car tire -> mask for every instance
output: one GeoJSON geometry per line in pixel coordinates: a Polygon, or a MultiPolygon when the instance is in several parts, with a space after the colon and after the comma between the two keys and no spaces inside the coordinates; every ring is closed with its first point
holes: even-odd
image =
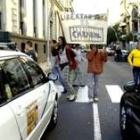
{"type": "Polygon", "coordinates": [[[131,137],[130,133],[131,133],[130,129],[131,129],[128,123],[128,117],[127,112],[128,108],[124,106],[126,105],[125,104],[121,104],[120,111],[120,131],[121,129],[122,139],[125,140],[132,140],[131,137]]]}
{"type": "Polygon", "coordinates": [[[56,99],[55,98],[53,111],[51,119],[49,126],[50,124],[49,128],[50,126],[50,129],[54,128],[57,124],[58,118],[58,100],[56,99]]]}

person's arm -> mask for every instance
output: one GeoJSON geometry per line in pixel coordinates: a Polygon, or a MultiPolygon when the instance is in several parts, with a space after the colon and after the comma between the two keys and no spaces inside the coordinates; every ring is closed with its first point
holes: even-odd
{"type": "Polygon", "coordinates": [[[56,67],[59,61],[59,60],[58,56],[55,57],[54,66],[52,67],[56,67]]]}
{"type": "Polygon", "coordinates": [[[103,49],[104,50],[100,51],[101,60],[104,62],[107,62],[107,52],[103,49]]]}
{"type": "Polygon", "coordinates": [[[133,64],[132,59],[134,54],[132,53],[135,51],[133,51],[129,54],[128,59],[128,63],[129,63],[132,68],[133,66],[133,64]]]}
{"type": "Polygon", "coordinates": [[[92,51],[88,51],[90,52],[87,52],[86,58],[90,61],[92,60],[94,55],[93,55],[92,51]]]}

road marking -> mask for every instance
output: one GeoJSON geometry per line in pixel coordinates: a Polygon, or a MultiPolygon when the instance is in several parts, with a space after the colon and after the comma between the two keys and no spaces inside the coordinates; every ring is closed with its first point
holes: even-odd
{"type": "Polygon", "coordinates": [[[98,110],[98,104],[97,103],[93,103],[92,108],[93,106],[93,120],[94,134],[94,140],[102,140],[101,132],[100,125],[99,115],[98,110]]]}
{"type": "MultiPolygon", "coordinates": [[[[92,105],[93,113],[93,120],[94,134],[94,140],[102,140],[100,125],[99,115],[98,110],[98,105],[97,103],[93,103],[92,105]]],[[[82,88],[80,88],[78,89],[77,94],[77,98],[75,102],[87,103],[88,102],[89,104],[88,93],[88,87],[86,86],[82,88]]],[[[58,92],[59,94],[63,91],[63,87],[59,85],[57,85],[58,92]]]]}
{"type": "Polygon", "coordinates": [[[86,86],[84,87],[80,87],[77,92],[77,98],[75,102],[78,102],[85,103],[89,102],[88,95],[88,87],[86,86]]]}
{"type": "Polygon", "coordinates": [[[123,95],[123,91],[120,87],[119,85],[106,85],[107,90],[111,99],[112,103],[119,103],[122,95],[123,95]]]}
{"type": "MultiPolygon", "coordinates": [[[[100,123],[98,109],[98,104],[97,103],[93,103],[92,105],[93,113],[93,120],[94,134],[94,140],[102,140],[101,131],[100,127],[100,123]]],[[[75,102],[87,103],[88,102],[89,104],[88,93],[88,87],[86,86],[83,88],[79,88],[77,94],[77,98],[75,102]]]]}

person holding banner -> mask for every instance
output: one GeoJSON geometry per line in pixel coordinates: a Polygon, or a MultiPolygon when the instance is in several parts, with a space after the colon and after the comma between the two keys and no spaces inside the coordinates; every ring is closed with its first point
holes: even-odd
{"type": "Polygon", "coordinates": [[[105,49],[103,50],[97,50],[99,49],[95,46],[97,45],[92,45],[91,43],[90,48],[91,50],[88,52],[87,53],[86,58],[87,56],[88,64],[88,71],[87,69],[88,73],[88,96],[90,101],[98,101],[98,92],[99,82],[99,78],[100,74],[104,73],[103,72],[103,68],[104,64],[107,60],[107,54],[105,49]]]}
{"type": "Polygon", "coordinates": [[[71,48],[70,45],[66,44],[65,38],[61,36],[58,39],[60,47],[61,45],[61,50],[59,51],[60,63],[60,67],[63,73],[64,78],[66,82],[67,90],[67,91],[69,94],[67,97],[68,100],[70,101],[74,101],[76,99],[76,95],[72,85],[74,76],[74,70],[76,69],[77,65],[77,64],[74,58],[76,56],[74,52],[71,48]]]}

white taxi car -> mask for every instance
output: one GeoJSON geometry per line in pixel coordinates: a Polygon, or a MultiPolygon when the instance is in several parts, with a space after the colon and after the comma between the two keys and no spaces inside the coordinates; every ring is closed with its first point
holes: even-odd
{"type": "Polygon", "coordinates": [[[20,52],[12,51],[0,50],[0,140],[36,140],[40,139],[43,133],[47,127],[49,123],[53,126],[55,126],[57,122],[58,110],[58,99],[57,90],[53,80],[57,80],[57,75],[51,74],[46,75],[36,62],[35,62],[30,58],[24,54],[20,52]]]}

